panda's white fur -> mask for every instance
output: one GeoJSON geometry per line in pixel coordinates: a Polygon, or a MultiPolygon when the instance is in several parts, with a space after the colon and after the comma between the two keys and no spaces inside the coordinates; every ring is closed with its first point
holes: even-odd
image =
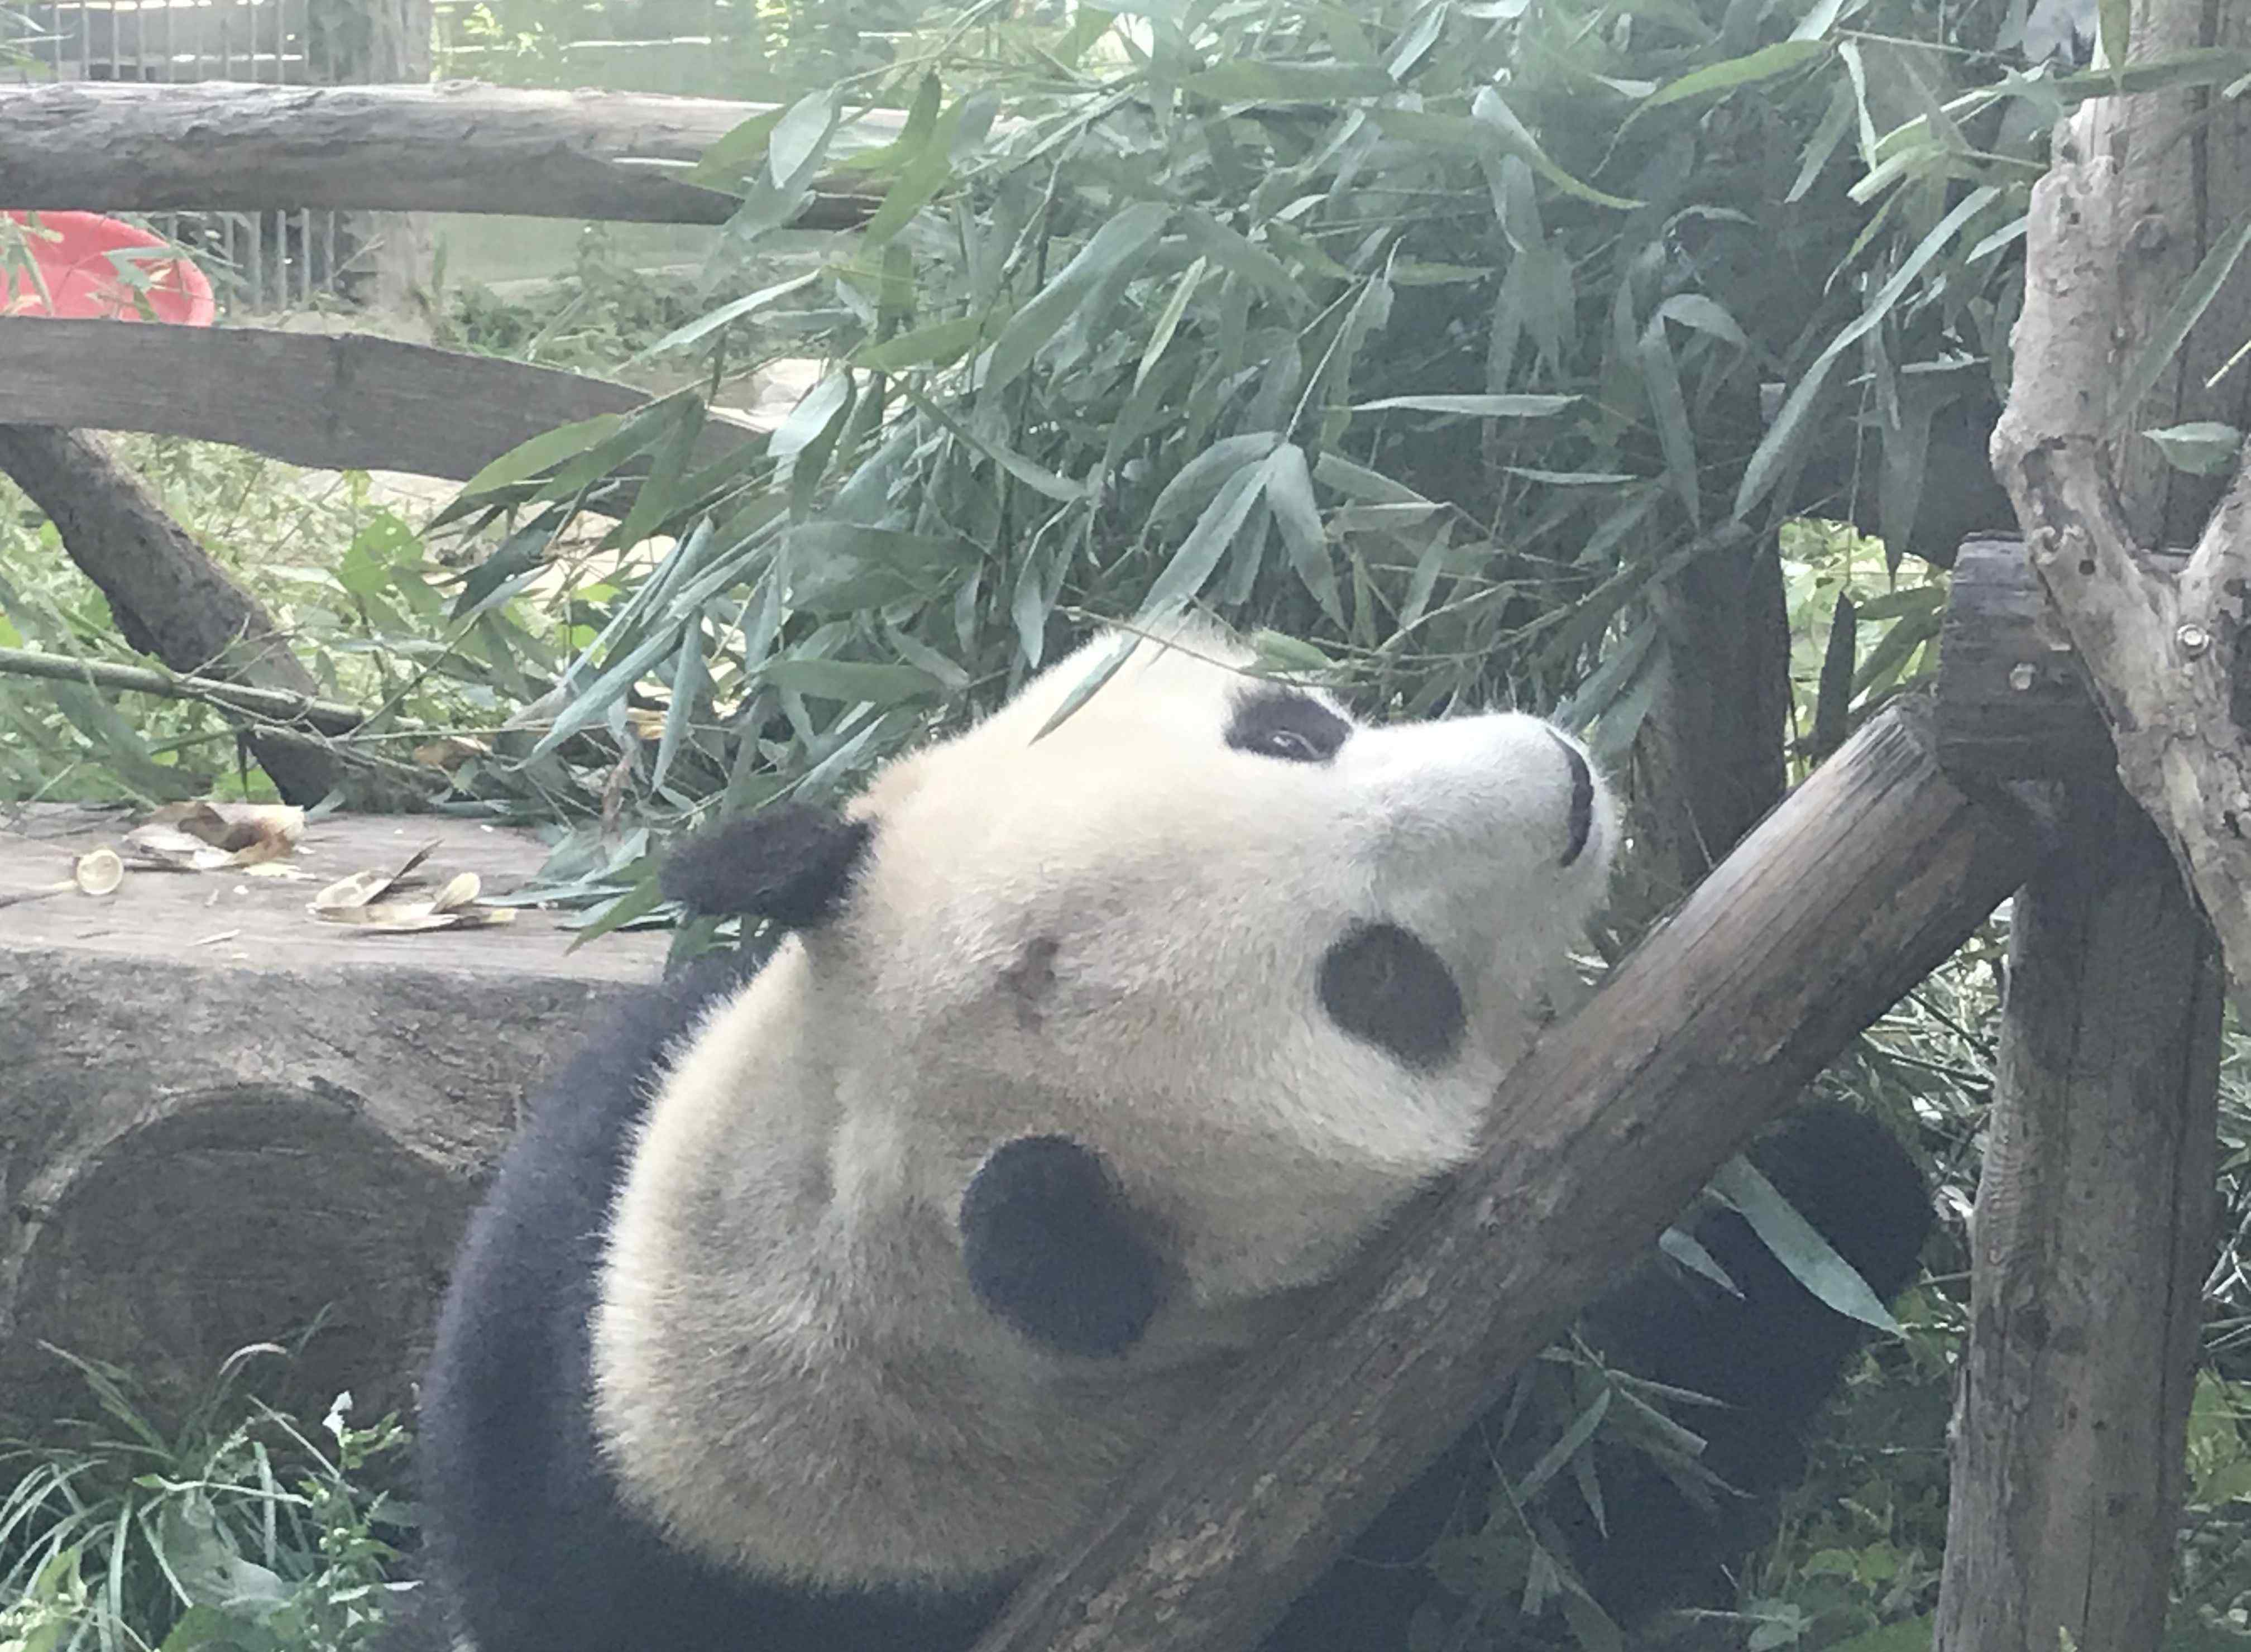
{"type": "Polygon", "coordinates": [[[1105,639],[1050,670],[987,721],[888,766],[851,809],[874,833],[835,919],[790,937],[755,979],[714,1008],[661,1072],[611,1218],[592,1326],[593,1423],[624,1499],[679,1545],[731,1570],[837,1588],[989,1579],[1050,1549],[1131,1460],[1209,1395],[1230,1355],[1278,1334],[1302,1301],[1417,1190],[1472,1152],[1498,1082],[1535,1033],[1567,949],[1603,894],[1615,828],[1609,796],[1573,759],[1547,724],[1508,713],[1353,731],[1328,762],[1296,761],[1230,747],[1224,736],[1253,680],[1245,654],[1216,633],[1193,629],[1137,652],[1092,698],[1042,736],[1056,709],[1115,644],[1105,639]],[[1091,1147],[1167,1238],[1179,1281],[1133,1347],[1113,1359],[1052,1352],[994,1315],[968,1284],[957,1224],[966,1186],[996,1147],[1046,1134],[1091,1147]],[[1341,1028],[1324,1009],[1315,975],[1340,933],[1368,920],[1398,924],[1441,957],[1461,992],[1465,1032],[1450,1059],[1417,1066],[1341,1028]]]}

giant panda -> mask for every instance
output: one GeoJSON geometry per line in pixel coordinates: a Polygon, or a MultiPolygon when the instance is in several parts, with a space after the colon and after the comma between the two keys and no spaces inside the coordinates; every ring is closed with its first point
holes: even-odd
{"type": "MultiPolygon", "coordinates": [[[[959,1652],[1143,1450],[1207,1404],[1247,1351],[1271,1343],[1369,1239],[1474,1151],[1495,1089],[1555,1003],[1570,945],[1601,900],[1618,829],[1610,794],[1577,744],[1517,713],[1370,727],[1326,695],[1261,678],[1224,635],[1191,628],[1139,644],[1090,698],[1057,718],[1119,642],[1108,638],[1048,670],[981,724],[893,761],[843,810],[773,807],[689,841],[664,877],[674,897],[786,935],[755,972],[730,959],[675,981],[581,1054],[535,1107],[464,1242],[423,1388],[421,1446],[429,1560],[452,1635],[480,1652],[959,1652]]],[[[1590,1321],[1621,1361],[1726,1403],[1706,1430],[1716,1496],[1618,1463],[1606,1519],[1563,1532],[1596,1596],[1628,1621],[1680,1602],[1719,1604],[1745,1530],[1727,1499],[1770,1497],[1790,1469],[1790,1441],[1836,1384],[1855,1329],[1808,1295],[1723,1211],[1695,1227],[1735,1290],[1645,1267],[1590,1321]]],[[[1274,1634],[1276,1652],[1389,1652],[1441,1595],[1423,1557],[1492,1497],[1496,1456],[1479,1428],[1402,1497],[1274,1634]]],[[[1914,1266],[1928,1206],[1913,1166],[1882,1128],[1842,1113],[1813,1119],[1766,1148],[1762,1163],[1881,1293],[1896,1291],[1914,1266]]]]}

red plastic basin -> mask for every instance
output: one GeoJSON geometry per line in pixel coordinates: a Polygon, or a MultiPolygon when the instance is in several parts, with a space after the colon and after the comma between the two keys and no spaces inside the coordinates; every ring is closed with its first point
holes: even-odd
{"type": "MultiPolygon", "coordinates": [[[[149,319],[193,326],[209,326],[215,319],[215,307],[209,281],[193,263],[181,257],[114,259],[112,254],[167,247],[163,239],[126,222],[95,213],[75,212],[40,212],[21,239],[52,301],[51,308],[24,269],[14,232],[0,246],[0,315],[53,316],[73,318],[149,319]]],[[[21,211],[0,214],[29,227],[34,215],[21,211]]]]}

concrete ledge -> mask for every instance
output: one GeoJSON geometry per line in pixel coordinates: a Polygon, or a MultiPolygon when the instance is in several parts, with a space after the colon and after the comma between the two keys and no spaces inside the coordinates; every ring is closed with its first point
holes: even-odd
{"type": "MultiPolygon", "coordinates": [[[[311,877],[292,881],[224,872],[131,872],[113,897],[66,894],[0,908],[0,1388],[11,1412],[80,1409],[79,1380],[40,1342],[134,1367],[168,1400],[194,1390],[234,1348],[325,1322],[296,1370],[290,1397],[315,1408],[348,1386],[369,1406],[403,1404],[461,1225],[531,1091],[605,1010],[661,973],[667,936],[614,934],[576,952],[553,916],[530,910],[508,927],[386,935],[318,922],[303,908],[322,885],[364,867],[395,866],[418,844],[437,838],[430,869],[478,871],[488,893],[523,885],[546,852],[530,834],[428,817],[360,817],[314,823],[294,857],[311,877]]],[[[127,820],[42,809],[0,830],[0,897],[66,878],[75,854],[122,834],[127,820]]]]}

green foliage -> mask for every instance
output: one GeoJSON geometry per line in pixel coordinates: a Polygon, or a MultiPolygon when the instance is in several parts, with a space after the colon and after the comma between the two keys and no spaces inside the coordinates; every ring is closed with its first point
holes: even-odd
{"type": "MultiPolygon", "coordinates": [[[[468,489],[452,520],[486,538],[474,582],[520,577],[527,548],[642,475],[619,547],[653,531],[665,550],[540,697],[554,788],[662,826],[715,797],[729,809],[842,788],[925,726],[1000,697],[1093,617],[1145,625],[1192,603],[1314,645],[1330,678],[1406,715],[1496,699],[1556,704],[1614,760],[1638,732],[1666,642],[1644,596],[1700,555],[1820,505],[1886,524],[1892,555],[1846,568],[1850,613],[1798,733],[1810,757],[1931,663],[1938,593],[1899,556],[1913,540],[1934,420],[2005,381],[2024,198],[2054,114],[2112,80],[2012,62],[2006,7],[1905,0],[1593,10],[1573,0],[1397,0],[1371,8],[1197,3],[1139,14],[925,8],[881,64],[805,95],[714,147],[700,174],[744,198],[715,273],[728,300],[654,346],[708,352],[704,381],[719,393],[772,357],[820,358],[826,373],[776,429],[718,464],[687,463],[696,415],[683,402],[550,446],[468,489]],[[871,222],[786,279],[765,254],[814,179],[842,169],[883,198],[871,222]],[[896,139],[872,145],[849,113],[869,100],[905,108],[896,139]]],[[[2190,80],[2220,73],[2210,53],[2136,73],[2190,80]]]]}
{"type": "Polygon", "coordinates": [[[0,1652],[71,1652],[74,1649],[153,1649],[155,1652],[351,1652],[371,1646],[397,1586],[385,1581],[403,1513],[376,1483],[403,1458],[407,1435],[394,1419],[355,1427],[345,1393],[314,1428],[245,1394],[239,1380],[251,1361],[285,1355],[276,1345],[254,1345],[233,1355],[186,1417],[169,1432],[152,1420],[144,1397],[124,1371],[73,1357],[100,1415],[59,1427],[67,1443],[0,1442],[0,1652]]]}
{"type": "MultiPolygon", "coordinates": [[[[571,800],[544,788],[542,774],[494,756],[511,741],[507,718],[550,687],[562,662],[596,635],[585,623],[615,592],[585,573],[594,541],[538,542],[547,559],[481,587],[440,563],[403,512],[412,508],[380,498],[364,475],[308,473],[239,451],[166,439],[127,439],[119,447],[170,513],[273,614],[324,695],[378,713],[343,743],[349,750],[444,767],[463,792],[543,817],[568,810],[571,800]]],[[[272,797],[272,785],[238,747],[232,722],[197,702],[133,694],[109,698],[81,686],[0,677],[0,795],[13,799],[152,802],[196,795],[272,797]]],[[[53,526],[0,482],[0,644],[87,658],[137,659],[122,643],[107,600],[66,559],[53,526]]]]}

